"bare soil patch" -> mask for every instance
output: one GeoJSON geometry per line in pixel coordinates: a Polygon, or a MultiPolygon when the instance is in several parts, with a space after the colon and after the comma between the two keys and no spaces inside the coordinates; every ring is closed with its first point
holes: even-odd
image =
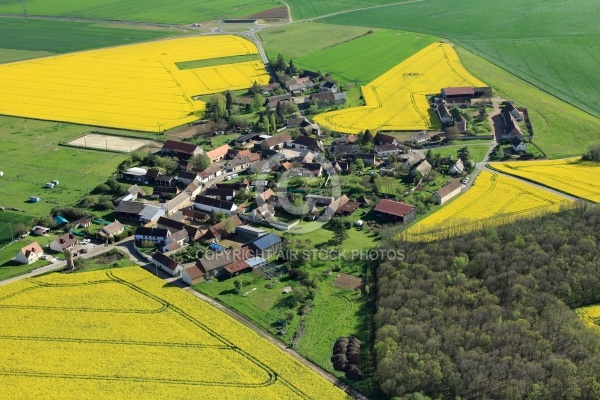
{"type": "Polygon", "coordinates": [[[126,153],[134,151],[151,143],[151,140],[133,138],[116,136],[93,133],[90,133],[67,143],[68,145],[85,148],[100,149],[122,152],[126,153]]]}
{"type": "Polygon", "coordinates": [[[344,289],[353,290],[357,290],[362,288],[363,284],[363,280],[360,278],[353,275],[345,274],[340,272],[333,283],[333,285],[344,289]]]}

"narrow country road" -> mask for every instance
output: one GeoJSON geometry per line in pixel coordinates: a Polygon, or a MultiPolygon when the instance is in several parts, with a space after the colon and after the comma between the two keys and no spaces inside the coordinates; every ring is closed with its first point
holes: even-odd
{"type": "MultiPolygon", "coordinates": [[[[140,257],[133,249],[133,236],[131,236],[113,245],[104,246],[99,250],[82,254],[78,256],[84,259],[92,258],[105,253],[115,248],[117,248],[125,253],[130,259],[132,261],[139,265],[143,265],[147,262],[140,257]]],[[[25,274],[20,275],[0,281],[0,286],[32,277],[63,269],[66,267],[66,261],[62,261],[38,268],[25,274]]]]}

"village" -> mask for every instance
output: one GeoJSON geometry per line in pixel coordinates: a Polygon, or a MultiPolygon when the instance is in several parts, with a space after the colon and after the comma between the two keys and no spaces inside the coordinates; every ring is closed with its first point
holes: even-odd
{"type": "MultiPolygon", "coordinates": [[[[456,87],[442,88],[437,95],[428,96],[432,111],[439,117],[440,132],[363,132],[357,135],[331,133],[308,118],[315,110],[345,104],[346,97],[334,80],[311,71],[302,71],[302,76],[293,77],[278,73],[280,83],[252,87],[247,93],[222,95],[230,112],[233,106],[246,111],[258,100],[263,111],[255,129],[244,127],[236,137],[234,124],[223,127],[211,122],[212,135],[227,134],[232,138],[226,143],[207,151],[192,141],[167,140],[141,157],[127,162],[101,191],[113,197],[105,208],[110,216],[104,219],[85,211],[70,212],[71,216],[53,214],[53,227],[33,226],[30,235],[47,237],[51,229],[60,234],[43,248],[36,241],[20,249],[14,259],[18,263],[31,264],[40,259],[61,261],[65,252],[84,255],[90,247],[108,245],[133,236],[137,252],[158,268],[190,285],[216,278],[225,278],[260,269],[279,270],[284,261],[277,256],[295,233],[321,228],[333,218],[347,221],[347,226],[368,230],[380,225],[407,225],[455,197],[470,186],[471,173],[477,174],[476,164],[482,161],[469,152],[470,140],[491,142],[485,157],[502,159],[532,156],[527,150],[527,143],[534,136],[526,109],[515,107],[513,102],[493,100],[491,88],[456,87]],[[441,156],[437,151],[445,147],[452,142],[457,151],[441,156]],[[160,160],[167,160],[172,164],[166,169],[160,160]],[[479,130],[479,125],[487,126],[489,130],[479,130]]],[[[218,110],[222,105],[213,104],[212,115],[217,122],[228,114],[218,110]]],[[[60,183],[56,180],[45,185],[49,190],[60,183]]],[[[293,65],[281,69],[289,72],[293,65]]],[[[33,195],[30,201],[40,201],[33,195]]]]}

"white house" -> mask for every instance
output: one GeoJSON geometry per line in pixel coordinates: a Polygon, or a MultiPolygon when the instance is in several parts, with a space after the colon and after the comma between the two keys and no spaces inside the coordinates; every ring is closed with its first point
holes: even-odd
{"type": "Polygon", "coordinates": [[[228,215],[234,214],[237,209],[237,207],[233,202],[224,200],[217,199],[205,196],[197,196],[195,200],[194,207],[195,209],[207,212],[223,212],[228,215]]]}
{"type": "Polygon", "coordinates": [[[458,159],[449,169],[448,173],[451,175],[456,175],[462,173],[464,170],[464,165],[462,160],[460,159],[458,159]]]}
{"type": "Polygon", "coordinates": [[[138,227],[135,232],[134,235],[136,243],[143,242],[143,241],[156,243],[159,244],[165,243],[165,242],[170,235],[169,230],[165,228],[138,227]]]}
{"type": "Polygon", "coordinates": [[[523,141],[523,140],[517,137],[514,137],[511,142],[511,146],[514,152],[525,152],[527,148],[526,144],[523,141]]]}
{"type": "Polygon", "coordinates": [[[437,105],[435,109],[435,110],[438,115],[440,119],[441,123],[447,125],[452,123],[452,117],[449,110],[446,105],[446,103],[444,100],[440,100],[437,105]]]}
{"type": "Polygon", "coordinates": [[[164,271],[173,276],[179,276],[183,270],[183,266],[176,261],[167,256],[159,252],[155,252],[152,257],[152,263],[156,266],[160,268],[164,271]]]}
{"type": "Polygon", "coordinates": [[[402,153],[402,150],[395,145],[389,144],[386,144],[382,145],[376,145],[374,149],[377,156],[381,158],[390,156],[391,155],[396,155],[402,153]]]}
{"type": "Polygon", "coordinates": [[[419,144],[428,141],[430,137],[429,138],[429,133],[426,131],[419,131],[421,132],[416,132],[411,135],[410,141],[414,144],[419,144]]]}
{"type": "Polygon", "coordinates": [[[40,257],[44,255],[43,250],[37,242],[34,242],[22,248],[18,251],[16,257],[13,259],[17,262],[24,264],[31,264],[37,261],[40,257]]]}

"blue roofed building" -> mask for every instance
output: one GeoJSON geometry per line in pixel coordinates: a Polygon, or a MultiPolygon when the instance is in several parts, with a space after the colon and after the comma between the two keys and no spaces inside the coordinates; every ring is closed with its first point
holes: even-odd
{"type": "Polygon", "coordinates": [[[262,257],[263,259],[267,259],[272,256],[278,253],[283,246],[284,242],[282,238],[272,233],[259,237],[245,244],[244,247],[249,247],[252,251],[255,257],[262,257]]]}
{"type": "Polygon", "coordinates": [[[58,215],[53,218],[53,219],[56,225],[57,226],[61,226],[69,223],[69,221],[65,218],[62,216],[58,215]]]}

